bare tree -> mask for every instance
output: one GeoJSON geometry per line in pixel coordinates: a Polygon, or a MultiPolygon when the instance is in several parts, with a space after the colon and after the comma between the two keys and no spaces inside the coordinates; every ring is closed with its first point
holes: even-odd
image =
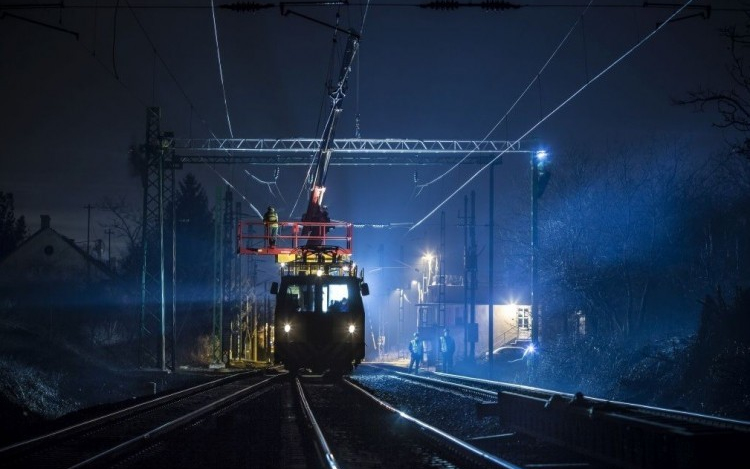
{"type": "Polygon", "coordinates": [[[117,236],[126,239],[128,248],[139,245],[142,225],[139,214],[128,205],[124,197],[120,197],[116,199],[105,197],[96,207],[108,212],[111,216],[109,221],[104,226],[116,232],[117,236]]]}
{"type": "Polygon", "coordinates": [[[701,216],[689,216],[708,189],[703,184],[707,170],[698,157],[689,162],[686,145],[670,144],[654,145],[608,151],[604,158],[595,159],[584,155],[570,155],[570,167],[557,169],[553,190],[556,196],[549,198],[542,215],[541,272],[547,298],[565,315],[581,309],[600,334],[628,337],[638,333],[669,309],[688,302],[690,293],[698,289],[687,275],[696,252],[695,239],[687,234],[693,228],[686,219],[701,221],[701,216]]]}
{"type": "Polygon", "coordinates": [[[129,206],[124,197],[114,198],[104,197],[96,207],[109,213],[109,220],[101,225],[112,231],[116,239],[124,239],[126,244],[125,251],[121,255],[118,271],[125,276],[136,280],[139,278],[142,259],[141,238],[142,223],[140,213],[129,206]]]}
{"type": "MultiPolygon", "coordinates": [[[[746,135],[750,132],[750,10],[745,12],[749,22],[742,26],[734,26],[720,29],[720,34],[729,41],[730,60],[727,66],[727,70],[734,87],[723,90],[707,89],[700,89],[688,92],[687,98],[671,100],[678,105],[693,105],[697,110],[704,111],[713,105],[721,116],[721,120],[713,124],[721,128],[732,128],[741,132],[746,135]]],[[[750,137],[745,137],[731,144],[732,151],[750,160],[750,137]]]]}

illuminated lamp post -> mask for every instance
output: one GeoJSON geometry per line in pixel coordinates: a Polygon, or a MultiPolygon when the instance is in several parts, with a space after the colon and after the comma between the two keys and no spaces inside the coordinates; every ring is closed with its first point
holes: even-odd
{"type": "Polygon", "coordinates": [[[411,283],[412,286],[416,286],[418,294],[417,300],[418,304],[423,302],[423,292],[421,287],[422,283],[416,280],[412,280],[411,283]]]}
{"type": "Polygon", "coordinates": [[[429,292],[429,286],[431,279],[431,270],[433,255],[430,253],[426,253],[423,257],[427,264],[426,277],[423,277],[424,279],[423,291],[426,293],[429,292]]]}
{"type": "Polygon", "coordinates": [[[422,340],[426,340],[429,334],[428,332],[435,323],[431,316],[431,305],[427,304],[432,302],[429,295],[429,286],[432,280],[432,261],[435,256],[432,253],[428,252],[421,257],[427,263],[426,268],[422,274],[422,283],[421,300],[418,305],[417,310],[417,329],[420,333],[422,340]]]}
{"type": "Polygon", "coordinates": [[[398,288],[397,291],[399,295],[398,311],[397,334],[397,344],[401,344],[402,337],[402,333],[404,317],[404,298],[405,292],[403,288],[398,288]]]}

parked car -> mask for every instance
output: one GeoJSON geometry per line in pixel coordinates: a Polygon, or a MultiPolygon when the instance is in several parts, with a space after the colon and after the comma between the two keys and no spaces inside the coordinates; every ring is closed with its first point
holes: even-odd
{"type": "MultiPolygon", "coordinates": [[[[529,345],[528,347],[518,346],[509,346],[507,345],[496,348],[493,353],[493,362],[504,363],[502,362],[508,363],[521,362],[533,352],[533,346],[529,345]]],[[[488,360],[488,353],[485,353],[484,359],[488,360]]]]}

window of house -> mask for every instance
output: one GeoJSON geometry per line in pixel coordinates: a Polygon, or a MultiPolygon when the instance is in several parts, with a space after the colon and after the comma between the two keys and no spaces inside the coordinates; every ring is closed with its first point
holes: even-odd
{"type": "Polygon", "coordinates": [[[527,307],[518,307],[517,310],[517,325],[518,329],[526,330],[530,329],[530,309],[527,307]]]}

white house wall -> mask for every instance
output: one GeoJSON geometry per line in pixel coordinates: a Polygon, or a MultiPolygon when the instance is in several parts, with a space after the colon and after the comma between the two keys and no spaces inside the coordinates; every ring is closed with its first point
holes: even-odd
{"type": "MultiPolygon", "coordinates": [[[[496,350],[499,347],[513,343],[519,336],[517,313],[518,308],[529,308],[529,306],[521,305],[494,305],[494,326],[493,345],[496,350]]],[[[488,318],[488,305],[477,305],[475,311],[476,322],[478,323],[478,341],[475,347],[476,356],[481,357],[485,355],[488,350],[489,337],[488,318]]]]}

